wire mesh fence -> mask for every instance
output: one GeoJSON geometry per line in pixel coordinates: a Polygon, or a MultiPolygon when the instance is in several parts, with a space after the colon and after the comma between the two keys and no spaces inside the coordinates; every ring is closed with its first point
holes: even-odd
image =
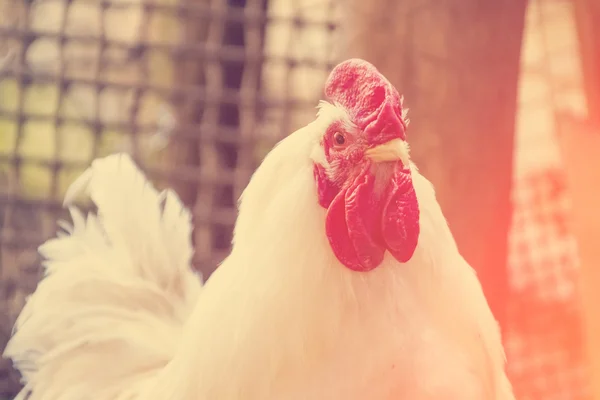
{"type": "MultiPolygon", "coordinates": [[[[4,347],[12,322],[40,277],[40,261],[35,248],[55,232],[56,220],[65,216],[61,201],[67,186],[94,158],[117,151],[129,151],[160,187],[174,187],[194,214],[195,267],[208,275],[228,251],[235,214],[235,202],[257,164],[277,140],[310,119],[328,72],[337,60],[340,1],[231,0],[0,0],[0,293],[1,299],[0,348],[4,347]]],[[[534,292],[541,287],[556,291],[574,281],[578,262],[567,233],[557,230],[565,217],[563,186],[555,197],[548,197],[547,181],[561,172],[553,164],[549,169],[516,177],[514,218],[511,249],[511,302],[522,312],[512,320],[506,344],[517,393],[525,398],[573,400],[586,398],[583,362],[574,341],[579,341],[578,311],[572,309],[576,289],[556,303],[562,307],[545,307],[534,292]],[[563,308],[572,328],[544,341],[563,308]],[[565,273],[552,280],[542,273],[551,264],[565,273]],[[526,217],[538,215],[542,206],[547,224],[539,227],[526,217]],[[523,331],[524,321],[536,313],[535,330],[523,331]],[[564,244],[564,254],[556,254],[557,241],[564,244]],[[528,343],[546,343],[535,351],[528,343]],[[539,228],[539,241],[528,233],[539,228]],[[533,282],[528,289],[518,285],[523,281],[533,282]]],[[[0,363],[0,396],[15,394],[19,383],[6,360],[0,363]]],[[[537,146],[537,142],[519,150],[526,153],[537,146]]],[[[543,56],[536,64],[550,65],[543,56]]],[[[551,80],[538,71],[538,79],[551,80]]]]}
{"type": "MultiPolygon", "coordinates": [[[[311,7],[272,0],[156,0],[151,2],[132,0],[5,0],[0,5],[0,292],[3,302],[0,348],[4,348],[12,322],[40,276],[40,261],[35,248],[54,233],[56,220],[65,217],[61,201],[68,184],[95,158],[117,151],[129,151],[160,187],[174,187],[194,213],[196,256],[193,263],[201,272],[210,273],[229,250],[236,200],[264,153],[302,119],[313,113],[321,85],[333,61],[331,48],[336,27],[335,4],[327,0],[311,7]],[[295,45],[300,37],[304,47],[295,45]]],[[[3,360],[0,393],[14,394],[18,383],[3,360]]]]}

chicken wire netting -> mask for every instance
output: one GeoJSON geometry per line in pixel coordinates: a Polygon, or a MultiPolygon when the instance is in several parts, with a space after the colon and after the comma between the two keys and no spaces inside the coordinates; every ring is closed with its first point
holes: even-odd
{"type": "MultiPolygon", "coordinates": [[[[241,0],[0,0],[0,291],[2,310],[0,325],[0,349],[9,335],[12,322],[40,277],[40,261],[35,248],[56,231],[56,219],[66,217],[61,204],[66,187],[94,158],[118,151],[129,151],[160,187],[174,187],[194,214],[195,267],[208,275],[229,250],[236,200],[259,161],[277,140],[311,119],[324,79],[336,60],[339,1],[241,0]]],[[[506,340],[511,374],[519,399],[587,399],[585,369],[579,349],[580,337],[575,282],[577,259],[573,240],[563,224],[568,215],[567,196],[559,166],[526,169],[515,177],[515,213],[511,239],[511,294],[509,307],[520,312],[511,313],[506,340]]],[[[0,396],[14,394],[19,384],[7,361],[0,365],[0,396]]],[[[550,49],[544,48],[529,65],[537,64],[536,77],[545,82],[554,80],[538,65],[547,66],[550,49]]],[[[531,1],[528,30],[543,23],[531,10],[543,3],[566,4],[564,0],[531,1]]],[[[540,143],[523,143],[516,153],[526,154],[540,143]]],[[[539,98],[528,103],[530,113],[543,108],[539,98]]]]}
{"type": "MultiPolygon", "coordinates": [[[[336,24],[334,3],[325,1],[310,7],[279,0],[106,0],[0,0],[0,20],[0,293],[2,300],[0,350],[4,348],[13,321],[40,276],[40,261],[35,248],[55,232],[56,220],[65,216],[61,200],[69,183],[95,158],[118,151],[129,151],[160,187],[174,187],[194,213],[196,257],[193,264],[206,275],[213,270],[229,249],[237,198],[260,160],[275,141],[314,114],[322,83],[332,66],[333,42],[336,24]]],[[[14,393],[18,385],[5,360],[0,369],[0,395],[14,393]]]]}

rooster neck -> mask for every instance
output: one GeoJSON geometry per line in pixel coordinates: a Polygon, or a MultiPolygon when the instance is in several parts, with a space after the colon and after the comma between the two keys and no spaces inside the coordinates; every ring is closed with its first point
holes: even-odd
{"type": "MultiPolygon", "coordinates": [[[[250,224],[251,218],[246,221],[248,228],[238,226],[236,234],[240,239],[231,254],[207,282],[185,335],[182,358],[190,364],[181,371],[202,370],[204,375],[191,379],[208,398],[263,398],[264,390],[274,391],[273,385],[289,385],[288,379],[307,378],[307,372],[321,369],[332,360],[340,360],[353,354],[354,349],[366,346],[376,340],[380,332],[391,335],[390,326],[402,327],[397,321],[397,294],[408,292],[396,290],[399,283],[397,265],[385,265],[366,274],[349,270],[338,262],[332,252],[325,234],[325,210],[318,205],[312,171],[309,164],[281,189],[279,195],[270,202],[263,214],[270,217],[259,224],[250,224]],[[222,388],[243,389],[247,395],[224,394],[222,388]],[[247,374],[260,367],[260,374],[247,374]]],[[[395,263],[390,259],[385,264],[395,263]]]]}

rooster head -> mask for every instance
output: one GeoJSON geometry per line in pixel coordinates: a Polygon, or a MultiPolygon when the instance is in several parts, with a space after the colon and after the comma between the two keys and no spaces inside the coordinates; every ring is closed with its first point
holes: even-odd
{"type": "Polygon", "coordinates": [[[412,180],[406,138],[407,121],[402,110],[402,98],[389,81],[370,63],[357,59],[350,59],[336,66],[332,71],[326,83],[324,93],[331,102],[321,102],[318,117],[326,128],[312,157],[319,204],[326,209],[326,234],[334,254],[343,265],[355,271],[370,271],[382,263],[386,250],[400,262],[407,262],[412,257],[417,245],[419,234],[419,207],[412,180]]]}

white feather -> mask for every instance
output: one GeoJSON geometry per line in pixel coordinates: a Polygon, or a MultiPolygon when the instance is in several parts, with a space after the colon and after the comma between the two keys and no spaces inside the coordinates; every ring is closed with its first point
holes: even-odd
{"type": "Polygon", "coordinates": [[[201,283],[189,267],[192,254],[190,215],[173,192],[157,193],[127,155],[114,155],[96,161],[70,188],[66,197],[67,204],[83,192],[87,192],[98,207],[98,216],[90,214],[86,218],[77,208],[71,208],[72,226],[62,222],[63,236],[50,240],[39,248],[46,261],[46,276],[29,299],[16,324],[14,334],[5,351],[5,356],[12,358],[26,385],[21,394],[31,400],[78,399],[112,400],[130,398],[126,394],[135,394],[173,358],[185,320],[200,291],[201,283]]]}

